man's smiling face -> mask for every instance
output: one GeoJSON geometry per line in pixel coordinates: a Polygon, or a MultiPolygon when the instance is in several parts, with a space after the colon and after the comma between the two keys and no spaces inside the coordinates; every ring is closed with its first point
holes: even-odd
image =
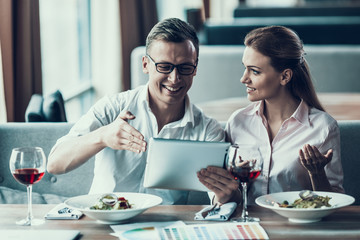
{"type": "MultiPolygon", "coordinates": [[[[157,71],[154,63],[146,55],[143,59],[143,72],[149,74],[149,96],[152,102],[160,105],[165,104],[169,105],[174,104],[182,104],[185,97],[192,84],[193,78],[196,74],[196,70],[190,75],[181,75],[175,67],[172,72],[167,74],[161,73],[157,71]]],[[[196,50],[192,42],[188,40],[180,43],[168,42],[160,40],[152,42],[147,54],[152,58],[155,63],[170,63],[175,65],[184,64],[196,65],[197,61],[197,55],[196,50]]]]}

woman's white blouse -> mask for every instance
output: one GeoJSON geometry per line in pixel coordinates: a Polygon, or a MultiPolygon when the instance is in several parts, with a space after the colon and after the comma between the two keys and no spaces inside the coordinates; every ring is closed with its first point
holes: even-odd
{"type": "Polygon", "coordinates": [[[270,141],[268,133],[268,126],[267,121],[263,114],[264,102],[251,103],[248,107],[237,110],[232,115],[227,122],[226,129],[227,138],[233,143],[257,145],[260,150],[263,165],[261,174],[255,181],[250,184],[248,192],[249,204],[253,204],[256,197],[266,194],[285,191],[295,191],[307,189],[312,189],[311,181],[308,172],[301,164],[299,158],[299,151],[306,144],[315,145],[323,155],[330,149],[333,149],[333,156],[331,162],[326,165],[325,170],[327,176],[333,189],[338,192],[344,192],[343,185],[343,174],[341,162],[340,145],[340,134],[337,122],[327,113],[314,108],[311,108],[302,100],[297,109],[290,118],[284,121],[276,136],[270,141]]]}

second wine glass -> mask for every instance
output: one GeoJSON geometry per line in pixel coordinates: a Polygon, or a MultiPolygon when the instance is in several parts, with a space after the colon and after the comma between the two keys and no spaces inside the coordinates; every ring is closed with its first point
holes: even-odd
{"type": "Polygon", "coordinates": [[[45,221],[42,219],[34,219],[32,213],[32,185],[40,181],[45,174],[46,164],[46,157],[44,153],[42,148],[38,147],[22,147],[18,148],[14,148],[12,151],[9,164],[10,170],[14,178],[20,183],[27,186],[28,209],[28,213],[26,218],[16,223],[19,225],[38,225],[43,223],[45,221]]]}
{"type": "Polygon", "coordinates": [[[248,183],[252,180],[256,179],[260,174],[262,168],[262,164],[260,152],[257,146],[250,145],[230,145],[226,161],[226,167],[231,173],[238,182],[242,190],[242,196],[243,198],[242,207],[243,205],[241,217],[233,220],[239,222],[256,222],[260,220],[257,218],[249,217],[247,209],[247,197],[248,183]]]}

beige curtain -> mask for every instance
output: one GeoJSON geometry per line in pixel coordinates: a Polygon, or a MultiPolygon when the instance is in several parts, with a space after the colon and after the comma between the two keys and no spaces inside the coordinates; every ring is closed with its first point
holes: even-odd
{"type": "Polygon", "coordinates": [[[6,123],[7,121],[7,117],[5,101],[4,91],[3,76],[2,60],[1,47],[1,40],[0,43],[0,123],[6,123]]]}
{"type": "MultiPolygon", "coordinates": [[[[24,121],[25,110],[32,94],[37,93],[42,94],[42,88],[41,60],[40,41],[39,6],[39,0],[0,0],[0,40],[2,49],[3,73],[3,82],[5,93],[5,98],[7,118],[8,122],[19,122],[24,121]]],[[[133,49],[138,46],[145,45],[145,39],[152,26],[157,23],[158,19],[156,9],[156,0],[119,0],[120,11],[121,45],[122,71],[121,75],[122,89],[126,90],[131,88],[130,83],[130,56],[133,49]]]]}
{"type": "Polygon", "coordinates": [[[0,38],[2,53],[3,79],[3,83],[5,91],[5,98],[7,117],[7,122],[20,122],[24,121],[25,110],[32,94],[37,93],[42,94],[42,88],[41,62],[40,41],[39,8],[39,0],[0,0],[0,38]]]}
{"type": "Polygon", "coordinates": [[[131,88],[130,82],[130,58],[131,52],[134,48],[138,46],[145,45],[146,36],[154,25],[158,22],[158,19],[156,7],[156,0],[119,0],[120,14],[121,42],[122,62],[122,72],[121,76],[122,80],[122,90],[127,90],[131,88]]]}

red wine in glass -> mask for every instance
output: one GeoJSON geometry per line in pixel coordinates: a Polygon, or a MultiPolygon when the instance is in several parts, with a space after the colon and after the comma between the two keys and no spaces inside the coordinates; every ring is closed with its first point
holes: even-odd
{"type": "Polygon", "coordinates": [[[247,192],[248,184],[251,180],[255,180],[260,174],[262,168],[262,164],[260,152],[258,147],[250,145],[235,145],[230,145],[228,152],[226,160],[226,167],[229,172],[233,175],[234,179],[238,181],[239,185],[241,184],[242,196],[243,198],[242,207],[243,205],[241,218],[233,219],[233,221],[244,222],[256,222],[260,219],[248,216],[247,205],[247,192]]]}
{"type": "Polygon", "coordinates": [[[262,170],[252,170],[254,171],[247,170],[243,171],[238,169],[231,168],[230,171],[234,177],[235,180],[239,180],[241,182],[248,182],[255,179],[260,175],[261,171],[262,170]]]}
{"type": "Polygon", "coordinates": [[[21,184],[25,185],[27,189],[28,207],[28,212],[26,218],[16,222],[16,224],[25,226],[42,224],[45,221],[42,219],[34,219],[32,212],[32,185],[40,181],[43,177],[45,172],[46,164],[46,158],[42,148],[38,147],[19,147],[19,148],[13,148],[10,158],[9,164],[10,170],[15,180],[21,184]]]}
{"type": "Polygon", "coordinates": [[[20,183],[25,185],[34,184],[40,181],[44,175],[44,172],[39,172],[39,170],[38,169],[30,168],[26,168],[22,169],[16,169],[13,174],[14,178],[20,183]]]}

